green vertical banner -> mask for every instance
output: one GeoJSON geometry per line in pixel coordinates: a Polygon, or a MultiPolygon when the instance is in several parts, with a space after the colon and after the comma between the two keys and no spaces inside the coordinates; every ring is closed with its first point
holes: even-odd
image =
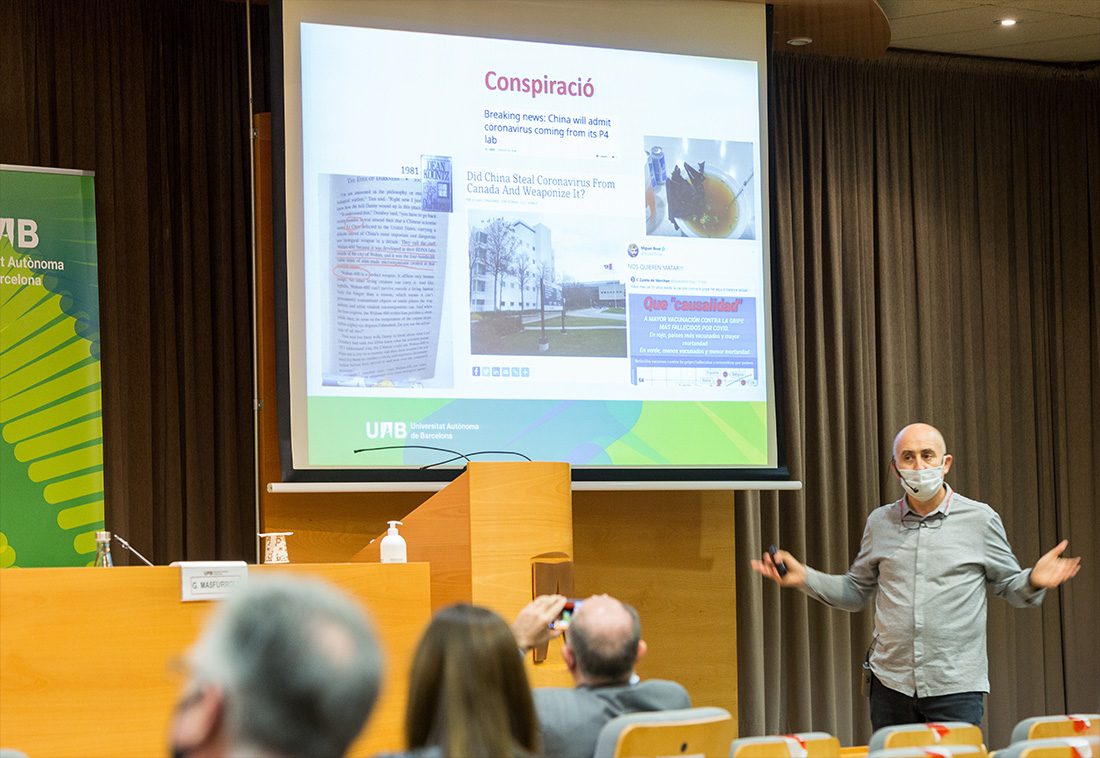
{"type": "Polygon", "coordinates": [[[94,532],[104,526],[99,306],[94,191],[92,173],[0,165],[0,567],[78,566],[94,562],[94,532]]]}

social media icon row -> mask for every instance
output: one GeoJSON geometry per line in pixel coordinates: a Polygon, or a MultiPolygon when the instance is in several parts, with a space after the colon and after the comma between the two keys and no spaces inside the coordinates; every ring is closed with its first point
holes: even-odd
{"type": "Polygon", "coordinates": [[[472,376],[477,377],[525,378],[530,376],[530,367],[503,367],[495,366],[491,367],[487,366],[481,367],[475,365],[472,369],[472,376]]]}

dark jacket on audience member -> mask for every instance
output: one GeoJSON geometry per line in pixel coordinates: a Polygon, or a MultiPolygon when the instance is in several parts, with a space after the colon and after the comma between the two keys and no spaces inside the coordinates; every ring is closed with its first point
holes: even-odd
{"type": "Polygon", "coordinates": [[[613,718],[626,713],[691,708],[689,693],[679,684],[668,680],[652,679],[633,684],[569,688],[538,688],[533,690],[534,704],[539,719],[542,750],[546,758],[592,758],[601,728],[613,718]]]}

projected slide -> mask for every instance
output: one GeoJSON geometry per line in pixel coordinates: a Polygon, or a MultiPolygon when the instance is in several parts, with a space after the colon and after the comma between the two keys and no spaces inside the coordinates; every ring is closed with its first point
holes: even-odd
{"type": "Polygon", "coordinates": [[[492,449],[582,466],[773,466],[765,342],[767,300],[761,200],[760,73],[755,61],[301,23],[302,269],[304,339],[309,467],[421,466],[449,458],[422,445],[470,453],[492,449]]]}

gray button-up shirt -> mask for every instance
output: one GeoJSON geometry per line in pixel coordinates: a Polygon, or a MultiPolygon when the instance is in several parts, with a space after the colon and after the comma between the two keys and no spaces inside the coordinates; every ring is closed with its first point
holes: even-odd
{"type": "Polygon", "coordinates": [[[1046,591],[1030,587],[1030,569],[1022,569],[1011,550],[1000,517],[987,505],[957,494],[948,487],[947,496],[937,509],[923,518],[908,508],[905,498],[874,510],[868,517],[859,553],[846,575],[829,575],[808,567],[804,592],[831,606],[850,611],[863,610],[877,589],[874,644],[870,661],[873,672],[884,685],[897,691],[922,697],[989,690],[986,638],[987,595],[984,584],[991,584],[996,594],[1018,607],[1039,605],[1046,591]]]}

